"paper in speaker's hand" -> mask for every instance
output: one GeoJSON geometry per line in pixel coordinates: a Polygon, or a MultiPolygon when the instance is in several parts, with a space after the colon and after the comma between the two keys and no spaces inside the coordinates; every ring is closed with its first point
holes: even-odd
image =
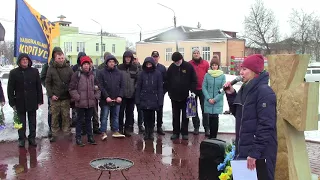
{"type": "Polygon", "coordinates": [[[247,166],[247,160],[234,160],[232,161],[231,162],[232,171],[233,179],[236,180],[258,180],[257,178],[257,174],[256,169],[252,170],[248,169],[247,166]]]}

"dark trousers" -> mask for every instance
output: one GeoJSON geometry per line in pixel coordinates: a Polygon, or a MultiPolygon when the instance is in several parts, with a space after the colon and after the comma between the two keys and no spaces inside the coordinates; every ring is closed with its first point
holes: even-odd
{"type": "Polygon", "coordinates": [[[209,128],[208,116],[205,114],[204,113],[204,96],[202,90],[197,90],[195,93],[196,97],[195,97],[197,105],[197,112],[196,117],[193,117],[192,119],[194,128],[199,128],[200,126],[200,121],[198,113],[198,99],[200,100],[200,104],[202,113],[202,119],[203,127],[205,128],[209,128]]]}
{"type": "Polygon", "coordinates": [[[161,128],[163,123],[163,106],[162,106],[156,111],[157,119],[157,129],[161,128]]]}
{"type": "Polygon", "coordinates": [[[138,125],[139,127],[143,126],[144,119],[143,114],[143,110],[138,106],[140,105],[136,105],[137,110],[138,114],[138,125]]]}
{"type": "Polygon", "coordinates": [[[155,125],[155,110],[149,110],[143,109],[143,114],[145,122],[144,121],[146,131],[150,133],[152,133],[155,125]]]}
{"type": "Polygon", "coordinates": [[[86,125],[86,132],[88,136],[92,136],[92,126],[91,119],[93,115],[94,108],[93,107],[91,108],[77,108],[77,119],[76,132],[76,136],[77,138],[81,138],[82,124],[81,118],[84,117],[84,118],[86,125]]]}
{"type": "Polygon", "coordinates": [[[36,111],[29,111],[27,112],[17,112],[17,114],[21,123],[22,123],[22,128],[18,130],[19,140],[25,140],[26,136],[25,134],[26,132],[26,113],[28,117],[29,129],[29,134],[28,139],[30,140],[35,139],[36,135],[36,111]]]}
{"type": "Polygon", "coordinates": [[[186,100],[182,101],[177,101],[171,100],[172,105],[172,109],[173,123],[172,121],[173,127],[173,134],[175,134],[179,135],[180,133],[183,135],[188,135],[188,126],[189,120],[190,119],[186,118],[186,100]],[[180,126],[180,115],[182,112],[182,116],[181,129],[180,126]]]}
{"type": "Polygon", "coordinates": [[[119,128],[121,132],[124,129],[122,128],[129,129],[133,127],[134,119],[134,109],[135,103],[134,98],[123,98],[122,101],[120,108],[119,117],[119,128]],[[124,113],[125,115],[125,124],[124,121],[124,113]]]}
{"type": "MultiPolygon", "coordinates": [[[[93,131],[99,131],[99,124],[98,109],[98,103],[97,103],[94,108],[92,117],[93,131]]],[[[82,117],[82,131],[85,132],[86,130],[86,123],[84,117],[82,117]]]]}
{"type": "Polygon", "coordinates": [[[209,122],[210,132],[210,136],[208,137],[212,138],[216,138],[217,136],[219,124],[219,115],[217,114],[209,114],[209,122]]]}

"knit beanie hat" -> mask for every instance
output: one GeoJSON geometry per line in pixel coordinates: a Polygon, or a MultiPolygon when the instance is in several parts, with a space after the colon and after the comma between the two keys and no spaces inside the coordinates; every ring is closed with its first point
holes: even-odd
{"type": "Polygon", "coordinates": [[[199,48],[195,48],[192,50],[192,54],[193,53],[197,51],[200,53],[200,52],[199,48]]]}
{"type": "Polygon", "coordinates": [[[90,57],[88,56],[83,56],[80,58],[80,62],[81,66],[85,63],[89,63],[89,65],[92,61],[90,57]]]}
{"type": "Polygon", "coordinates": [[[219,56],[213,56],[213,57],[210,62],[210,67],[214,64],[218,65],[220,68],[220,61],[218,57],[219,56]]]}
{"type": "Polygon", "coordinates": [[[176,62],[182,59],[183,59],[183,57],[181,53],[179,52],[174,52],[172,55],[172,61],[176,62]]]}
{"type": "Polygon", "coordinates": [[[241,67],[243,67],[247,68],[251,70],[257,74],[261,73],[264,69],[264,59],[262,55],[260,54],[253,54],[255,55],[251,55],[244,59],[243,64],[242,62],[241,67]]]}

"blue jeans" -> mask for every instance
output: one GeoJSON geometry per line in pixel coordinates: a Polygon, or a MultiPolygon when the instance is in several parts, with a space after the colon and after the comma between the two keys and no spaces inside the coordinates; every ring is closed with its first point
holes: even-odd
{"type": "Polygon", "coordinates": [[[120,105],[108,106],[110,105],[105,105],[101,107],[101,114],[100,118],[101,124],[100,131],[104,133],[106,132],[107,128],[107,124],[109,113],[110,111],[110,117],[112,120],[112,128],[114,132],[118,132],[119,130],[119,117],[120,105]]]}

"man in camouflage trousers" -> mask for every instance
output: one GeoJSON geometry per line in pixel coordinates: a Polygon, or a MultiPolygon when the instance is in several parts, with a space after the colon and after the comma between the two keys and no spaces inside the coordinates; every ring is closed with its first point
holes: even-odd
{"type": "Polygon", "coordinates": [[[70,128],[70,104],[69,85],[71,78],[73,74],[73,71],[70,66],[66,61],[63,53],[61,52],[55,54],[53,65],[49,67],[46,78],[45,83],[47,91],[47,95],[49,96],[51,104],[51,108],[52,120],[51,124],[52,132],[52,137],[50,138],[50,142],[54,142],[56,140],[57,134],[59,130],[59,115],[61,112],[62,122],[62,129],[64,133],[69,135],[71,133],[70,128]]]}

